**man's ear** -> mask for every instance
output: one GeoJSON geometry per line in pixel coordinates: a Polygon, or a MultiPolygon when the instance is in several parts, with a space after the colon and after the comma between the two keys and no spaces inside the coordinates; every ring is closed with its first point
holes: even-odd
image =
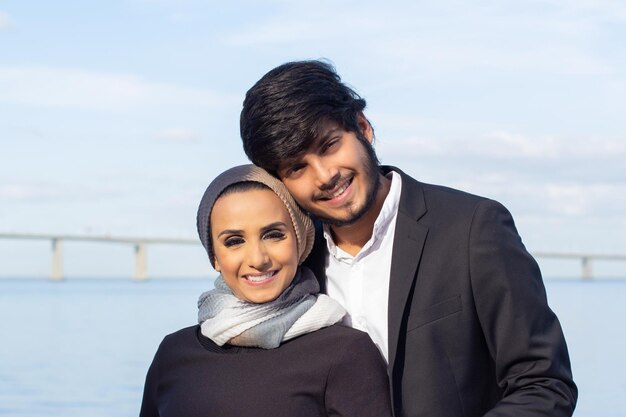
{"type": "Polygon", "coordinates": [[[363,135],[371,145],[373,142],[373,129],[370,123],[363,113],[363,112],[359,111],[357,117],[357,123],[360,130],[363,135]]]}

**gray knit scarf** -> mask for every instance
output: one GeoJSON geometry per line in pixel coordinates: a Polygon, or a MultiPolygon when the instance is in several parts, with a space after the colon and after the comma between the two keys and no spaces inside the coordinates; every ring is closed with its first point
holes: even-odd
{"type": "Polygon", "coordinates": [[[227,343],[238,346],[257,347],[268,349],[278,347],[282,342],[336,323],[342,319],[346,312],[338,303],[323,294],[319,294],[319,285],[313,273],[307,267],[299,267],[293,281],[278,298],[273,301],[261,304],[256,304],[240,300],[232,292],[220,275],[215,282],[215,289],[203,293],[198,299],[198,320],[201,325],[201,333],[221,346],[227,343]]]}

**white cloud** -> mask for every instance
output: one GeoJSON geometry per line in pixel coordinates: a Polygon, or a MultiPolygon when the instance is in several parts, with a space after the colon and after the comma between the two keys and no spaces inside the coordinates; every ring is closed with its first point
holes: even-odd
{"type": "Polygon", "coordinates": [[[532,181],[528,181],[514,175],[497,173],[453,182],[447,185],[505,202],[509,209],[527,217],[535,216],[549,218],[578,218],[585,222],[596,220],[621,219],[626,222],[626,183],[600,183],[596,182],[587,184],[568,182],[560,182],[548,179],[532,181]]]}
{"type": "Polygon", "coordinates": [[[379,142],[376,146],[379,156],[384,163],[395,165],[422,181],[442,184],[501,201],[517,215],[530,217],[579,219],[584,224],[594,220],[626,222],[626,172],[622,166],[626,158],[626,137],[617,137],[550,135],[528,135],[503,131],[472,137],[411,137],[403,140],[379,142]]]}
{"type": "Polygon", "coordinates": [[[38,67],[0,67],[0,90],[4,92],[0,97],[1,102],[50,107],[90,109],[118,112],[127,112],[143,108],[182,106],[201,106],[205,108],[221,106],[236,103],[239,98],[230,97],[210,91],[169,84],[151,82],[135,75],[94,72],[77,69],[38,67]]]}
{"type": "Polygon", "coordinates": [[[6,202],[13,201],[31,201],[52,200],[66,197],[66,193],[61,188],[47,184],[35,183],[10,183],[6,184],[0,184],[0,198],[6,202]]]}
{"type": "Polygon", "coordinates": [[[622,138],[591,136],[568,136],[546,135],[531,136],[504,131],[497,131],[476,137],[435,138],[431,137],[411,137],[381,142],[377,145],[387,157],[402,159],[416,157],[441,156],[452,157],[458,156],[462,157],[473,156],[495,159],[525,159],[556,160],[564,158],[591,159],[626,159],[626,137],[622,138]]]}
{"type": "Polygon", "coordinates": [[[626,20],[626,3],[620,0],[545,0],[546,3],[559,7],[562,12],[574,13],[581,18],[606,21],[622,21],[626,20]]]}
{"type": "Polygon", "coordinates": [[[620,139],[590,136],[582,136],[574,137],[568,136],[540,135],[535,137],[503,131],[499,131],[485,136],[479,140],[479,147],[476,151],[493,157],[514,158],[527,158],[556,160],[564,158],[597,159],[626,157],[626,138],[620,139]]]}
{"type": "Polygon", "coordinates": [[[447,39],[426,33],[415,33],[411,32],[392,35],[385,35],[373,40],[370,46],[376,49],[376,55],[383,57],[376,62],[382,66],[389,62],[394,62],[393,70],[399,77],[392,81],[392,85],[403,85],[422,78],[424,74],[437,75],[441,73],[457,73],[472,69],[502,70],[520,72],[535,71],[545,73],[565,75],[607,75],[616,71],[612,66],[602,61],[589,52],[579,47],[575,42],[551,39],[548,35],[541,43],[522,42],[515,48],[511,48],[510,43],[517,41],[513,35],[501,34],[509,42],[495,43],[485,40],[478,42],[462,42],[457,39],[447,39]]]}
{"type": "Polygon", "coordinates": [[[312,23],[291,21],[278,24],[272,21],[248,28],[246,30],[231,34],[226,37],[227,42],[234,46],[250,46],[289,43],[315,40],[320,35],[315,31],[311,31],[312,23]]]}
{"type": "Polygon", "coordinates": [[[283,7],[277,14],[273,14],[269,19],[251,24],[245,27],[239,27],[234,31],[224,34],[223,38],[227,44],[237,46],[282,45],[288,44],[297,45],[306,42],[316,42],[337,39],[351,40],[364,36],[368,33],[377,33],[386,26],[378,19],[376,13],[364,13],[358,5],[332,2],[327,2],[326,8],[317,4],[315,8],[305,2],[279,2],[283,7]],[[328,13],[328,8],[332,9],[335,13],[328,13]]]}
{"type": "Polygon", "coordinates": [[[98,201],[120,195],[121,191],[112,185],[108,186],[101,186],[66,184],[37,181],[6,181],[0,184],[0,200],[7,203],[56,202],[69,203],[98,201]]]}
{"type": "Polygon", "coordinates": [[[598,194],[604,194],[597,186],[591,187],[584,187],[577,185],[549,185],[546,187],[547,205],[551,211],[567,216],[579,216],[587,214],[595,196],[598,194]]]}
{"type": "Polygon", "coordinates": [[[535,193],[538,198],[537,204],[543,203],[548,212],[554,214],[566,217],[584,217],[586,221],[593,218],[598,219],[604,219],[618,217],[626,220],[626,214],[623,209],[626,205],[626,184],[609,184],[595,183],[591,184],[553,183],[546,184],[535,184],[539,191],[535,193]]]}
{"type": "Polygon", "coordinates": [[[188,129],[180,128],[170,128],[160,132],[156,134],[157,139],[162,140],[180,142],[185,142],[196,141],[198,138],[196,133],[188,129]]]}
{"type": "Polygon", "coordinates": [[[0,30],[5,30],[10,29],[14,26],[8,14],[4,12],[0,11],[0,30]]]}
{"type": "Polygon", "coordinates": [[[555,7],[544,9],[546,2],[497,5],[492,2],[478,1],[465,3],[448,1],[437,5],[419,3],[403,5],[401,12],[396,8],[366,2],[366,5],[336,4],[332,6],[333,13],[327,13],[325,8],[312,8],[306,3],[286,4],[270,17],[243,27],[238,27],[226,36],[227,43],[238,46],[291,46],[302,49],[302,43],[341,39],[336,48],[325,48],[326,57],[334,53],[353,54],[355,60],[394,74],[395,85],[403,85],[414,77],[419,79],[425,75],[446,72],[458,73],[471,69],[489,69],[513,71],[536,71],[554,74],[581,75],[594,75],[616,73],[615,67],[598,56],[593,45],[594,34],[607,30],[603,25],[608,17],[624,8],[607,1],[602,6],[592,7],[590,2],[570,6],[565,2],[556,2],[555,7]],[[594,20],[589,20],[586,13],[593,9],[594,20]],[[378,58],[370,61],[364,55],[378,58]],[[344,47],[347,43],[351,46],[347,51],[344,47]]]}

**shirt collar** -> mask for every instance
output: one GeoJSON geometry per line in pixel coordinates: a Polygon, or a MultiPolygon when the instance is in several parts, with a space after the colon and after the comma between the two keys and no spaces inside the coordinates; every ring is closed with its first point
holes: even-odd
{"type": "Polygon", "coordinates": [[[373,228],[372,236],[355,257],[354,257],[337,247],[332,237],[330,227],[326,224],[323,225],[324,236],[326,240],[329,253],[338,260],[344,260],[353,259],[361,256],[370,247],[376,242],[385,236],[392,221],[395,217],[398,210],[401,192],[401,176],[394,171],[390,171],[386,176],[391,179],[391,184],[389,192],[385,199],[382,207],[375,221],[373,228]]]}

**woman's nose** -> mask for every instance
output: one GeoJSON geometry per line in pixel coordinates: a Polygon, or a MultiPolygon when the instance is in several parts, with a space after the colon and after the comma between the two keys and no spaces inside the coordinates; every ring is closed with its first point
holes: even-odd
{"type": "Polygon", "coordinates": [[[247,257],[248,265],[253,268],[260,271],[264,271],[271,266],[271,261],[265,247],[262,243],[258,243],[249,246],[248,255],[247,257]]]}

